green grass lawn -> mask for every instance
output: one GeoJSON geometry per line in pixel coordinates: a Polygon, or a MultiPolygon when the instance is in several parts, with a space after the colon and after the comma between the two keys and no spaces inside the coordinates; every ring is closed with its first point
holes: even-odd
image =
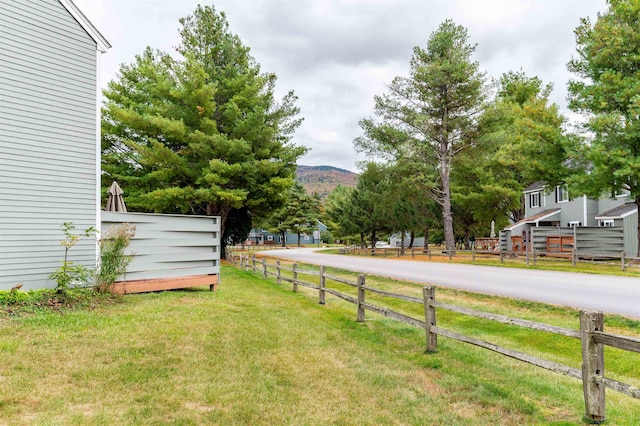
{"type": "MultiPolygon", "coordinates": [[[[357,324],[355,307],[327,294],[327,306],[317,305],[317,292],[305,290],[293,294],[288,283],[277,287],[274,279],[266,280],[224,265],[221,286],[215,294],[202,289],[126,296],[122,303],[86,311],[42,312],[0,319],[0,424],[166,424],[375,425],[580,424],[584,410],[581,383],[472,346],[439,337],[439,352],[425,354],[424,331],[367,313],[367,322],[357,324]]],[[[438,325],[575,366],[579,361],[579,341],[443,314],[438,325]]],[[[542,305],[438,289],[438,299],[572,328],[577,327],[577,312],[542,305]]],[[[611,424],[640,425],[640,402],[608,390],[606,411],[611,424]]],[[[638,354],[607,353],[607,369],[618,379],[638,385],[638,354]]],[[[420,285],[370,278],[367,284],[411,294],[420,292],[420,285]]],[[[606,327],[628,334],[638,333],[639,323],[611,317],[606,327]]],[[[420,308],[387,299],[385,305],[420,317],[420,308]]]]}

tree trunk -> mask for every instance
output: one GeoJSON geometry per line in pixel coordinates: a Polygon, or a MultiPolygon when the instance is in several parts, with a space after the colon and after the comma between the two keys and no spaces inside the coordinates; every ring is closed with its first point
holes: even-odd
{"type": "MultiPolygon", "coordinates": [[[[636,253],[636,257],[640,257],[640,219],[638,221],[638,226],[636,229],[637,236],[638,240],[638,252],[636,253]]],[[[640,199],[640,195],[636,195],[636,206],[638,218],[640,218],[640,199]]]]}
{"type": "Polygon", "coordinates": [[[301,233],[299,230],[297,233],[297,246],[300,247],[301,247],[301,233]]]}
{"type": "Polygon", "coordinates": [[[375,255],[376,234],[376,231],[373,231],[371,235],[371,254],[372,256],[375,255]]]}
{"type": "Polygon", "coordinates": [[[221,245],[225,246],[224,241],[224,235],[225,225],[229,212],[231,211],[231,207],[224,205],[219,205],[214,202],[208,202],[207,205],[207,216],[220,216],[220,233],[219,237],[221,242],[221,245]]]}
{"type": "Polygon", "coordinates": [[[444,226],[445,248],[448,253],[451,250],[455,251],[455,237],[453,225],[453,218],[451,210],[451,202],[449,182],[449,177],[447,172],[446,180],[444,175],[443,178],[443,197],[442,210],[444,226]]]}
{"type": "Polygon", "coordinates": [[[410,233],[410,241],[409,248],[412,249],[414,248],[415,234],[414,230],[413,232],[412,230],[410,233]]]}
{"type": "Polygon", "coordinates": [[[366,248],[365,239],[364,233],[360,233],[360,247],[361,249],[365,249],[366,248]]]}
{"type": "Polygon", "coordinates": [[[452,141],[449,140],[448,132],[449,130],[448,117],[449,111],[445,106],[442,118],[442,138],[440,142],[438,155],[440,164],[439,172],[442,186],[442,211],[444,226],[445,247],[447,252],[451,250],[455,251],[455,236],[453,226],[453,218],[451,208],[450,177],[451,164],[453,156],[452,149],[452,141]]]}
{"type": "Polygon", "coordinates": [[[406,232],[402,231],[401,240],[400,254],[403,255],[404,255],[405,251],[405,233],[406,232]]]}
{"type": "Polygon", "coordinates": [[[428,252],[429,248],[429,226],[427,225],[425,225],[424,231],[424,235],[423,252],[426,253],[428,252]]]}

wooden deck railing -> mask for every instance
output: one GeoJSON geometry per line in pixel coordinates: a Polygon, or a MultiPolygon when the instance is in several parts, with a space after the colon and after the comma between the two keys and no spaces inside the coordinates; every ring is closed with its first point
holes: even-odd
{"type": "Polygon", "coordinates": [[[356,317],[357,322],[365,322],[365,311],[370,311],[391,319],[425,330],[427,352],[437,351],[437,336],[442,336],[487,349],[506,356],[558,373],[581,380],[583,384],[585,407],[585,420],[598,423],[605,421],[605,387],[617,391],[636,399],[640,399],[640,388],[605,377],[604,372],[605,364],[603,347],[608,346],[627,351],[640,353],[640,339],[607,333],[603,331],[604,317],[602,312],[587,310],[580,311],[580,330],[574,330],[532,321],[479,311],[437,301],[435,287],[424,286],[422,298],[399,294],[375,288],[367,285],[365,275],[359,274],[356,280],[348,279],[327,273],[325,266],[320,266],[320,271],[301,269],[294,262],[291,267],[281,265],[280,261],[276,259],[275,264],[269,264],[266,258],[258,260],[255,254],[251,257],[247,254],[233,252],[228,250],[226,260],[246,271],[260,272],[265,279],[274,275],[278,285],[284,281],[292,283],[292,291],[297,292],[301,286],[318,291],[319,304],[326,304],[326,293],[356,305],[357,310],[356,317]],[[518,351],[506,348],[437,326],[437,310],[444,310],[483,319],[582,340],[582,368],[578,369],[518,351]],[[424,318],[415,318],[388,308],[369,303],[366,298],[367,292],[378,294],[412,303],[422,304],[424,308],[424,318]],[[327,281],[333,281],[353,287],[357,289],[357,298],[334,289],[327,287],[327,281]],[[318,284],[298,279],[301,274],[318,277],[318,284]]]}

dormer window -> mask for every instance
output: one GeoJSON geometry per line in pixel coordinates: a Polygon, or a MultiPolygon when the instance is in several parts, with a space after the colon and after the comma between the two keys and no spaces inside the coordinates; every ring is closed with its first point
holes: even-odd
{"type": "Polygon", "coordinates": [[[569,197],[568,190],[566,185],[559,185],[561,186],[556,186],[555,193],[556,204],[557,203],[567,202],[569,201],[569,197]]]}
{"type": "Polygon", "coordinates": [[[541,193],[539,192],[534,192],[529,194],[529,207],[531,208],[535,208],[540,207],[540,203],[541,193]]]}

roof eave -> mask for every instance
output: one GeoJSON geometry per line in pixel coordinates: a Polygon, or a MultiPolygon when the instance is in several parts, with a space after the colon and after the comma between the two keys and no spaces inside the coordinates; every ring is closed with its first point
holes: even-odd
{"type": "Polygon", "coordinates": [[[105,53],[112,46],[106,39],[89,20],[73,2],[72,0],[58,0],[69,12],[74,18],[83,28],[92,39],[96,42],[97,48],[100,52],[105,53]]]}

